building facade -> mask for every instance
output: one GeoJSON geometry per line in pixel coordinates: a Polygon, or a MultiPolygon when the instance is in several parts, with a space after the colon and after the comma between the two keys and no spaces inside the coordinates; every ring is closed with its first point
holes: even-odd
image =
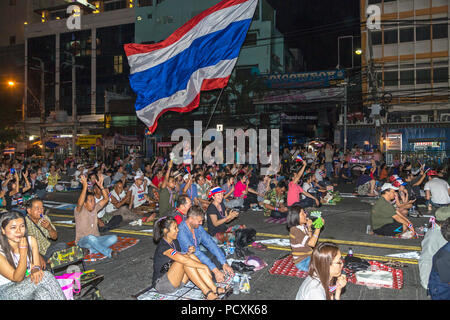
{"type": "Polygon", "coordinates": [[[448,23],[450,8],[448,0],[361,0],[362,68],[364,72],[362,88],[366,108],[375,103],[382,105],[381,117],[376,121],[361,121],[353,126],[358,130],[375,128],[380,133],[373,136],[371,143],[389,149],[387,142],[389,133],[403,133],[401,153],[427,150],[431,152],[443,152],[450,147],[446,138],[450,136],[449,65],[450,44],[449,37],[450,28],[448,23]],[[376,6],[380,14],[380,29],[368,29],[368,6],[376,6]],[[370,82],[369,73],[374,74],[370,82]]]}

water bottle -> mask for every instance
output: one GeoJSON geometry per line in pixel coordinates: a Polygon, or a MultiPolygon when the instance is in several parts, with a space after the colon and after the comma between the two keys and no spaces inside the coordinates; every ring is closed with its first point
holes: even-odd
{"type": "Polygon", "coordinates": [[[233,294],[238,295],[240,291],[240,278],[238,274],[235,274],[233,280],[233,294]]]}
{"type": "Polygon", "coordinates": [[[241,281],[241,292],[247,294],[251,293],[250,292],[250,282],[248,276],[249,275],[244,275],[241,281]]]}
{"type": "Polygon", "coordinates": [[[425,223],[423,229],[423,233],[426,233],[428,230],[428,225],[429,224],[425,223]]]}
{"type": "Polygon", "coordinates": [[[235,251],[234,242],[235,241],[231,240],[230,243],[228,250],[228,252],[230,255],[234,254],[235,251]]]}
{"type": "Polygon", "coordinates": [[[371,225],[367,225],[366,230],[366,234],[370,234],[371,230],[371,225]]]}
{"type": "Polygon", "coordinates": [[[346,254],[350,257],[354,256],[353,255],[353,251],[351,247],[350,247],[348,251],[348,254],[346,254]]]}
{"type": "Polygon", "coordinates": [[[224,246],[223,249],[225,253],[225,256],[228,256],[229,252],[229,247],[227,243],[228,242],[224,242],[224,246]]]}

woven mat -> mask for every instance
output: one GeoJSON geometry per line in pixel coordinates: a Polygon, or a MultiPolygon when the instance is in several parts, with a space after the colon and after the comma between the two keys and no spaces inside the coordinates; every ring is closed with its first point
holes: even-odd
{"type": "MultiPolygon", "coordinates": [[[[305,278],[308,276],[308,272],[301,271],[296,268],[293,262],[293,258],[291,254],[279,260],[275,261],[269,272],[271,274],[288,276],[300,278],[305,278]]],[[[371,261],[367,261],[372,265],[376,265],[380,271],[381,270],[391,272],[393,276],[393,286],[383,285],[376,285],[372,284],[369,286],[376,287],[381,287],[395,289],[401,289],[403,286],[403,270],[389,267],[379,262],[370,260],[371,261]]],[[[356,276],[347,269],[343,270],[348,274],[347,281],[356,285],[367,285],[364,283],[356,281],[356,276]]]]}
{"type": "Polygon", "coordinates": [[[308,272],[301,271],[297,269],[293,261],[293,257],[290,253],[289,255],[283,258],[276,261],[275,261],[273,265],[269,271],[270,274],[281,275],[296,277],[300,278],[304,278],[308,276],[308,272]]]}
{"type": "MultiPolygon", "coordinates": [[[[135,238],[125,237],[118,236],[118,240],[115,244],[110,247],[114,251],[121,252],[137,244],[140,240],[135,238]]],[[[89,254],[84,257],[84,261],[87,262],[92,262],[102,260],[107,258],[107,257],[100,253],[92,253],[94,254],[89,254]]],[[[70,242],[66,244],[69,246],[73,246],[75,245],[75,241],[70,242]]]]}
{"type": "Polygon", "coordinates": [[[278,224],[283,224],[287,222],[287,218],[282,218],[278,219],[271,217],[268,218],[264,220],[265,223],[278,224]]]}
{"type": "MultiPolygon", "coordinates": [[[[146,289],[135,295],[133,297],[139,300],[207,300],[204,296],[201,290],[197,287],[191,282],[188,282],[183,288],[179,289],[173,293],[169,294],[164,294],[158,293],[155,289],[151,287],[146,289]]],[[[226,287],[227,285],[231,285],[233,278],[232,276],[228,276],[223,283],[217,283],[217,287],[226,287]]],[[[228,297],[224,294],[219,295],[219,299],[225,299],[228,297]]]]}

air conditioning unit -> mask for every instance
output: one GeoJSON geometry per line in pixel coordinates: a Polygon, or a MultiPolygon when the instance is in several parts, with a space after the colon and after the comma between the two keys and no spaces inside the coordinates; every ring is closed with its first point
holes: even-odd
{"type": "Polygon", "coordinates": [[[411,118],[411,122],[428,122],[428,115],[412,115],[411,118]]]}
{"type": "Polygon", "coordinates": [[[443,122],[450,122],[450,113],[444,113],[440,115],[440,121],[443,122]]]}

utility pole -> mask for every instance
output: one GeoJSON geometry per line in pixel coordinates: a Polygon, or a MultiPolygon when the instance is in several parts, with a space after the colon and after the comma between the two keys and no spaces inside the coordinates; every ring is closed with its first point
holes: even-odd
{"type": "Polygon", "coordinates": [[[349,82],[349,78],[348,77],[345,79],[345,83],[344,102],[344,153],[346,152],[347,148],[347,117],[348,105],[347,94],[349,82]]]}
{"type": "Polygon", "coordinates": [[[29,68],[33,70],[39,70],[41,74],[41,81],[40,100],[39,98],[40,104],[40,130],[41,142],[45,151],[45,126],[44,128],[45,122],[45,74],[44,63],[42,59],[36,57],[32,57],[32,59],[37,60],[41,66],[37,69],[38,68],[29,68]]]}
{"type": "Polygon", "coordinates": [[[74,126],[73,124],[72,143],[72,150],[74,157],[76,153],[76,146],[78,127],[77,109],[76,100],[76,68],[82,68],[84,67],[80,65],[76,65],[75,56],[73,53],[66,51],[64,52],[72,57],[70,62],[64,62],[63,65],[70,66],[71,66],[72,74],[72,115],[74,126]]]}

